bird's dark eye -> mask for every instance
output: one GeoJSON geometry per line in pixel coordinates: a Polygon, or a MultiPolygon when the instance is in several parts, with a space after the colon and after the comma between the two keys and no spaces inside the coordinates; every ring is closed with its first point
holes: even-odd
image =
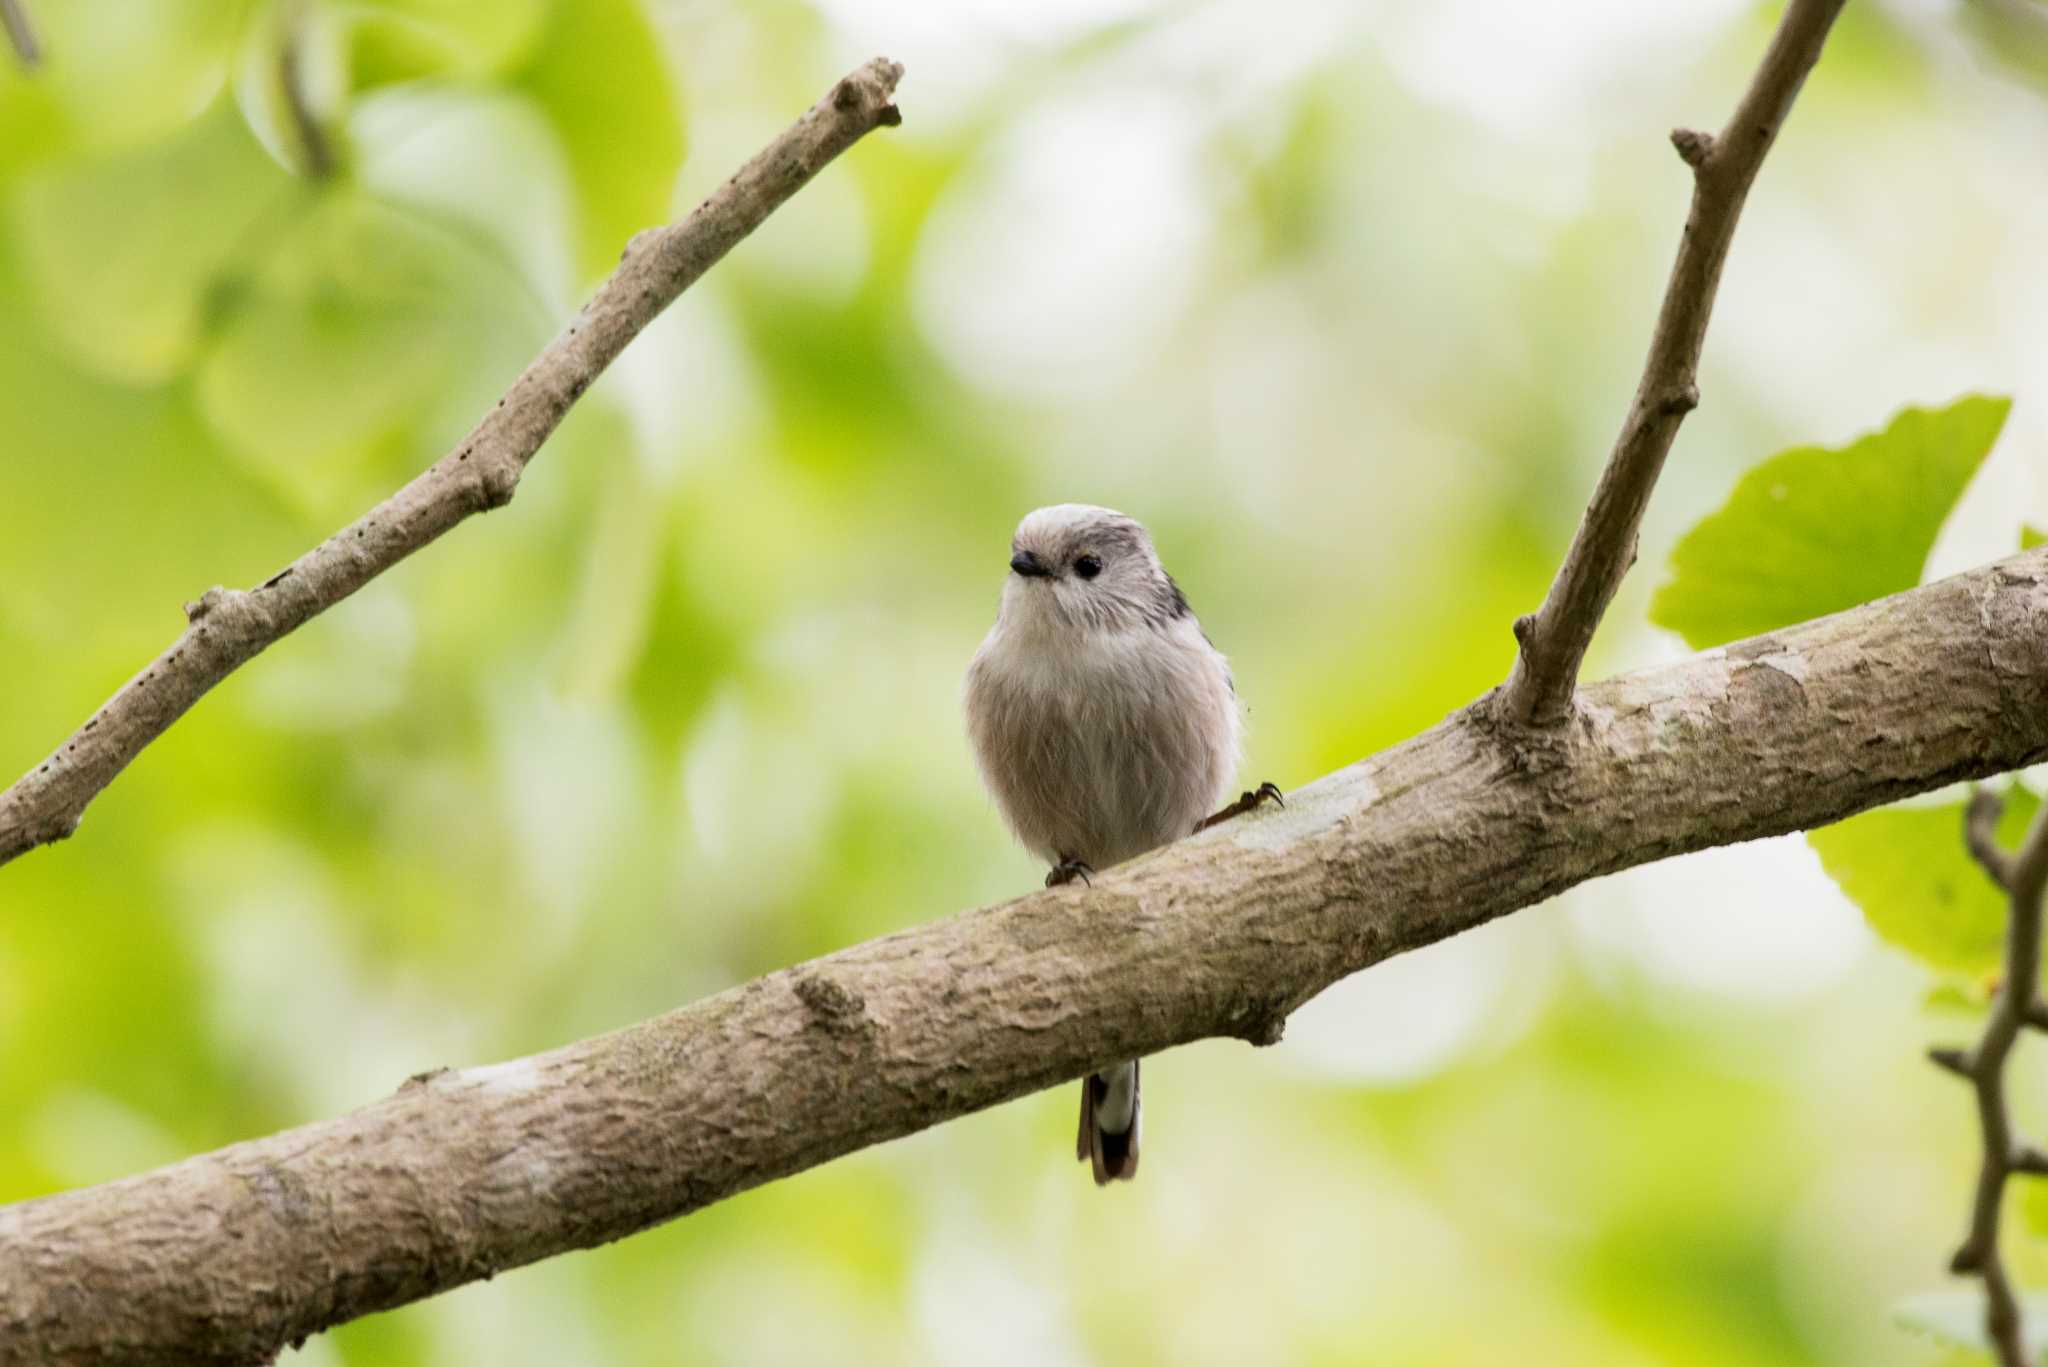
{"type": "Polygon", "coordinates": [[[1092,554],[1084,554],[1076,559],[1074,563],[1074,570],[1079,577],[1085,580],[1092,580],[1101,572],[1102,563],[1098,557],[1092,554]]]}

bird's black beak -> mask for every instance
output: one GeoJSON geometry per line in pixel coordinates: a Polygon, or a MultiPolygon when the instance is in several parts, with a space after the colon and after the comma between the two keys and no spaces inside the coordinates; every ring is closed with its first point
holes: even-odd
{"type": "Polygon", "coordinates": [[[1017,574],[1028,578],[1050,576],[1051,570],[1031,551],[1017,551],[1010,561],[1010,568],[1017,574]]]}

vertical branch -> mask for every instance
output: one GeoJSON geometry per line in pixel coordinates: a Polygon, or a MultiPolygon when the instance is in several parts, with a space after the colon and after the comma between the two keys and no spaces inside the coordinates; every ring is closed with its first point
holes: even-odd
{"type": "Polygon", "coordinates": [[[2024,1026],[2044,1027],[2048,1014],[2039,993],[2044,888],[2048,888],[2048,804],[2036,818],[2017,857],[1999,848],[1993,835],[2002,810],[2002,800],[1985,789],[1974,793],[1966,813],[1965,840],[1971,853],[2010,898],[2003,980],[1980,1041],[1971,1050],[1939,1049],[1930,1052],[1933,1061],[1973,1083],[1984,1149],[1968,1233],[1950,1262],[1953,1273],[1978,1275],[1986,1285],[1986,1330],[2002,1367],[2027,1367],[2022,1313],[1999,1250],[1999,1233],[2003,1192],[2013,1173],[2048,1174],[2048,1154],[2016,1142],[2005,1093],[2004,1066],[2024,1026]]]}
{"type": "Polygon", "coordinates": [[[1609,603],[1635,558],[1638,529],[1647,503],[1683,419],[1698,403],[1697,368],[1719,280],[1746,196],[1845,0],[1792,0],[1739,106],[1718,138],[1688,128],[1673,131],[1673,146],[1695,174],[1691,206],[1637,391],[1574,540],[1540,608],[1514,623],[1520,651],[1496,704],[1503,719],[1516,724],[1553,724],[1567,715],[1583,656],[1609,603]]]}

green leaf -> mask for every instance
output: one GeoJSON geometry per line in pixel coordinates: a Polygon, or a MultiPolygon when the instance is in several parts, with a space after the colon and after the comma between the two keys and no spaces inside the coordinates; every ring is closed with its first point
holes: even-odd
{"type": "Polygon", "coordinates": [[[519,338],[517,293],[503,290],[501,273],[464,242],[400,209],[362,195],[339,191],[321,196],[275,245],[226,309],[198,366],[196,392],[201,410],[230,455],[296,505],[324,516],[362,500],[474,415],[446,422],[444,403],[459,394],[465,408],[480,407],[472,373],[495,362],[487,341],[519,338]]]}
{"type": "Polygon", "coordinates": [[[1981,1019],[1988,1009],[1993,997],[1990,979],[1968,982],[1951,976],[1940,980],[1930,987],[1922,1000],[1922,1009],[1932,1012],[1969,1016],[1981,1019]]]}
{"type": "Polygon", "coordinates": [[[2038,1181],[2027,1181],[2016,1183],[2017,1209],[2026,1229],[2036,1237],[2048,1237],[2048,1185],[2038,1181]]]}
{"type": "Polygon", "coordinates": [[[2022,523],[2020,534],[2020,550],[2029,550],[2048,542],[2048,531],[2044,531],[2031,525],[2022,523]]]}
{"type": "MultiPolygon", "coordinates": [[[[1992,1347],[1985,1326],[1985,1299],[1982,1290],[1973,1286],[1917,1294],[1899,1299],[1893,1306],[1894,1318],[1901,1326],[1951,1344],[1989,1352],[1992,1347]]],[[[2048,1295],[2036,1293],[2019,1296],[2028,1354],[2039,1362],[2048,1343],[2048,1295]]]]}
{"type": "Polygon", "coordinates": [[[380,91],[357,100],[348,124],[359,184],[375,196],[396,203],[513,272],[537,308],[536,320],[550,323],[573,309],[573,232],[570,183],[554,131],[530,98],[519,92],[443,87],[423,83],[380,91]]]}
{"type": "MultiPolygon", "coordinates": [[[[1896,807],[1865,813],[1807,835],[1829,875],[1858,906],[1879,936],[1939,970],[1980,977],[2000,972],[2008,900],[1968,854],[1964,839],[1963,802],[1927,807],[1896,807]]],[[[2039,804],[2032,794],[2016,785],[2008,790],[1998,834],[2009,848],[2017,845],[2039,804]]]]}
{"type": "Polygon", "coordinates": [[[545,0],[497,0],[489,5],[472,0],[367,0],[348,10],[351,87],[360,90],[430,77],[477,81],[513,68],[527,55],[545,19],[545,0]]]}
{"type": "Polygon", "coordinates": [[[48,61],[19,80],[11,52],[0,54],[0,171],[66,160],[81,153],[106,154],[150,145],[176,133],[208,106],[223,84],[243,6],[210,0],[154,0],[141,6],[129,0],[69,0],[27,6],[48,61]]]}
{"type": "Polygon", "coordinates": [[[1695,649],[1725,643],[1840,610],[1915,586],[1945,517],[1996,440],[2010,408],[2010,399],[1970,395],[1939,411],[1908,406],[1881,432],[1862,437],[1845,448],[1797,447],[1773,456],[1741,478],[1725,506],[1696,525],[1677,545],[1672,557],[1673,577],[1654,595],[1650,620],[1680,633],[1695,649]]]}
{"type": "Polygon", "coordinates": [[[260,151],[228,101],[217,101],[212,110],[157,144],[100,158],[56,162],[25,177],[7,208],[21,245],[32,296],[45,325],[76,359],[100,374],[144,385],[181,375],[204,336],[209,301],[240,256],[260,249],[265,234],[253,230],[281,207],[279,192],[288,182],[260,151]],[[140,205],[148,206],[148,231],[136,230],[140,205]]]}
{"type": "Polygon", "coordinates": [[[598,276],[613,267],[628,238],[639,229],[668,220],[673,185],[685,151],[680,114],[655,34],[637,0],[558,0],[529,66],[517,79],[538,101],[557,130],[568,158],[581,212],[577,260],[581,275],[598,276]]]}

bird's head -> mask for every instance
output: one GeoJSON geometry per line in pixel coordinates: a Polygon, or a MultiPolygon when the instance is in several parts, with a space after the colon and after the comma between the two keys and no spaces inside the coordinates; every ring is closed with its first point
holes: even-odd
{"type": "Polygon", "coordinates": [[[1163,626],[1188,613],[1187,602],[1160,563],[1144,525],[1120,513],[1092,505],[1064,504],[1036,509],[1021,521],[1011,542],[1010,571],[1002,599],[1002,621],[1027,629],[1116,628],[1141,623],[1163,626]]]}

